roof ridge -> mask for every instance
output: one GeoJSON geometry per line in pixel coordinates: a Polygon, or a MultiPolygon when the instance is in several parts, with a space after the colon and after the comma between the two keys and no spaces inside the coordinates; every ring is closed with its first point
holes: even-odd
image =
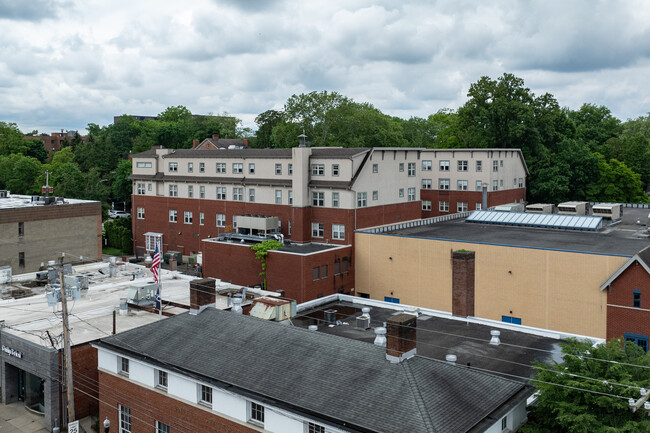
{"type": "Polygon", "coordinates": [[[408,360],[405,360],[401,362],[405,376],[409,383],[409,387],[416,403],[416,405],[423,421],[428,432],[436,433],[437,431],[432,422],[419,388],[418,384],[411,370],[408,360]]]}

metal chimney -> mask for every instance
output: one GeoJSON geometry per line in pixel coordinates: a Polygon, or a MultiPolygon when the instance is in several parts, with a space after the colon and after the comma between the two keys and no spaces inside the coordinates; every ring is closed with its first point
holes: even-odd
{"type": "Polygon", "coordinates": [[[236,314],[243,314],[243,311],[241,306],[242,300],[242,298],[238,296],[234,296],[232,300],[233,304],[231,311],[236,314]]]}
{"type": "Polygon", "coordinates": [[[375,330],[376,337],[374,341],[374,345],[385,347],[386,345],[387,340],[385,334],[386,336],[386,328],[382,327],[376,327],[375,330]]]}
{"type": "Polygon", "coordinates": [[[494,345],[500,345],[500,331],[496,330],[491,330],[490,332],[491,336],[492,336],[489,344],[494,345]]]}

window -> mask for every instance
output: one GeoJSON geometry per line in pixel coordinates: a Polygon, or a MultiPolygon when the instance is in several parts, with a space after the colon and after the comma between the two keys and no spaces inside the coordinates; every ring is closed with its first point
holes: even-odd
{"type": "Polygon", "coordinates": [[[193,211],[184,211],[184,223],[187,224],[192,224],[193,219],[192,212],[193,211]]]}
{"type": "Polygon", "coordinates": [[[131,418],[130,409],[119,404],[120,419],[119,432],[122,433],[131,433],[131,418]]]}
{"type": "Polygon", "coordinates": [[[236,201],[243,201],[243,188],[233,188],[233,200],[236,201]]]}
{"type": "Polygon", "coordinates": [[[216,163],[216,173],[226,173],[226,163],[216,163]]]}
{"type": "Polygon", "coordinates": [[[143,183],[137,183],[137,189],[136,187],[137,192],[135,192],[139,195],[141,195],[145,194],[145,184],[143,183]]]}
{"type": "Polygon", "coordinates": [[[255,189],[253,188],[249,188],[249,202],[255,202],[255,189]]]}
{"type": "Polygon", "coordinates": [[[169,210],[169,222],[177,223],[177,210],[169,210]]]}
{"type": "Polygon", "coordinates": [[[289,219],[287,222],[287,231],[288,235],[291,235],[291,222],[289,219]]]}
{"type": "Polygon", "coordinates": [[[399,172],[404,172],[404,163],[399,163],[399,172]]]}
{"type": "Polygon", "coordinates": [[[335,239],[340,240],[344,240],[345,238],[345,226],[342,224],[332,224],[332,238],[335,239]]]}
{"type": "Polygon", "coordinates": [[[500,167],[503,167],[504,163],[503,164],[503,160],[498,161],[500,162],[500,167]]]}
{"type": "Polygon", "coordinates": [[[311,167],[311,174],[314,176],[320,176],[324,175],[324,164],[312,164],[311,167]]]}
{"type": "Polygon", "coordinates": [[[481,210],[482,208],[482,203],[478,202],[477,201],[475,208],[477,210],[481,210]]]}
{"type": "Polygon", "coordinates": [[[178,170],[178,163],[176,162],[169,162],[168,165],[168,171],[171,172],[177,172],[178,170]]]}
{"type": "Polygon", "coordinates": [[[293,202],[293,191],[289,190],[291,191],[288,191],[288,203],[290,206],[293,202]]]}
{"type": "Polygon", "coordinates": [[[312,192],[312,206],[324,206],[324,192],[312,192]]]}
{"type": "Polygon", "coordinates": [[[235,215],[233,215],[232,220],[232,226],[235,230],[237,227],[237,216],[235,215]]]}
{"type": "Polygon", "coordinates": [[[326,265],[322,265],[320,268],[320,278],[323,279],[327,278],[328,274],[328,266],[326,265]]]}
{"type": "Polygon", "coordinates": [[[332,176],[339,176],[339,164],[332,164],[332,176]]]}
{"type": "Polygon", "coordinates": [[[324,237],[324,224],[322,223],[312,223],[312,237],[316,237],[320,238],[324,237]]]}
{"type": "Polygon", "coordinates": [[[408,171],[407,175],[410,177],[415,176],[416,166],[417,165],[413,162],[409,162],[408,165],[408,171]]]}
{"type": "Polygon", "coordinates": [[[647,335],[641,335],[629,333],[624,333],[624,338],[626,342],[628,341],[632,342],[637,345],[644,349],[645,352],[648,352],[648,340],[649,340],[647,335]]]}
{"type": "Polygon", "coordinates": [[[422,189],[432,189],[432,180],[430,179],[422,179],[422,189]]]}
{"type": "Polygon", "coordinates": [[[217,187],[216,189],[217,195],[216,193],[216,198],[219,200],[226,200],[226,187],[217,187]]]}
{"type": "Polygon", "coordinates": [[[255,163],[249,163],[249,174],[255,174],[255,163]]]}
{"type": "Polygon", "coordinates": [[[314,267],[312,271],[312,275],[313,281],[317,281],[319,278],[319,267],[314,267]]]}
{"type": "Polygon", "coordinates": [[[403,198],[404,196],[404,189],[402,188],[400,188],[398,192],[398,194],[399,198],[403,198]]]}
{"type": "Polygon", "coordinates": [[[288,174],[291,175],[293,174],[293,165],[294,164],[290,163],[288,165],[288,174]]]}
{"type": "Polygon", "coordinates": [[[457,190],[462,191],[466,191],[468,188],[468,181],[466,180],[458,180],[457,183],[457,190]]]}
{"type": "Polygon", "coordinates": [[[23,252],[19,252],[18,255],[19,267],[24,268],[25,266],[25,253],[23,252]]]}
{"type": "Polygon", "coordinates": [[[506,430],[507,426],[507,416],[505,416],[501,421],[501,430],[506,430]]]}
{"type": "Polygon", "coordinates": [[[144,207],[137,207],[137,219],[144,219],[145,217],[145,211],[144,207]]]}
{"type": "Polygon", "coordinates": [[[377,199],[378,201],[378,190],[377,192],[376,190],[372,192],[372,200],[376,201],[377,199]]]}
{"type": "Polygon", "coordinates": [[[243,173],[243,163],[233,163],[232,166],[232,173],[235,174],[239,174],[243,173]]]}
{"type": "Polygon", "coordinates": [[[521,325],[522,323],[522,319],[520,318],[508,316],[503,316],[502,314],[502,322],[506,323],[510,323],[518,325],[521,325]]]}
{"type": "Polygon", "coordinates": [[[339,275],[340,273],[340,268],[341,266],[340,261],[339,259],[335,259],[334,266],[334,275],[339,275]]]}
{"type": "Polygon", "coordinates": [[[439,170],[442,171],[449,171],[450,165],[450,161],[448,160],[441,160],[439,163],[439,170]]]}
{"type": "Polygon", "coordinates": [[[122,357],[118,357],[119,363],[119,373],[124,374],[128,376],[129,372],[129,359],[127,358],[122,357]]]}
{"type": "Polygon", "coordinates": [[[314,423],[308,422],[307,427],[306,433],[326,433],[325,427],[314,423]]]}
{"type": "Polygon", "coordinates": [[[492,189],[493,191],[497,191],[498,189],[498,182],[497,180],[493,180],[492,185],[492,189]]]}
{"type": "Polygon", "coordinates": [[[636,308],[641,308],[641,294],[640,290],[635,289],[634,291],[633,289],[633,307],[636,308]]]}
{"type": "Polygon", "coordinates": [[[278,175],[282,175],[282,164],[280,163],[276,163],[275,166],[275,174],[278,175]]]}
{"type": "Polygon", "coordinates": [[[170,426],[166,424],[159,421],[156,421],[156,433],[170,433],[170,426]]]}
{"type": "Polygon", "coordinates": [[[431,171],[432,169],[432,161],[430,160],[423,160],[422,163],[422,170],[425,171],[431,171]]]}
{"type": "Polygon", "coordinates": [[[188,186],[188,198],[193,198],[193,186],[188,186]]]}
{"type": "Polygon", "coordinates": [[[468,171],[468,161],[466,160],[460,160],[458,161],[457,162],[457,170],[460,171],[468,171]]]}
{"type": "Polygon", "coordinates": [[[367,193],[365,192],[358,192],[357,195],[357,207],[366,207],[367,205],[367,193]]]}
{"type": "Polygon", "coordinates": [[[339,207],[340,203],[339,194],[339,192],[332,192],[332,207],[339,207]]]}
{"type": "Polygon", "coordinates": [[[160,370],[155,370],[156,372],[156,387],[162,388],[166,389],[168,386],[168,373],[164,371],[160,370]]]}
{"type": "Polygon", "coordinates": [[[172,197],[177,197],[178,195],[178,186],[176,185],[169,185],[169,196],[172,197]]]}
{"type": "Polygon", "coordinates": [[[343,257],[342,264],[341,272],[343,273],[347,273],[349,268],[349,261],[348,257],[343,257]]]}
{"type": "Polygon", "coordinates": [[[513,181],[513,186],[516,187],[517,185],[517,178],[514,178],[513,181]]]}
{"type": "Polygon", "coordinates": [[[475,187],[476,191],[482,191],[482,181],[478,180],[477,179],[475,187]]]}
{"type": "Polygon", "coordinates": [[[193,162],[188,162],[187,167],[188,165],[188,173],[192,173],[193,171],[193,162]]]}
{"type": "Polygon", "coordinates": [[[467,212],[468,210],[468,203],[466,202],[457,202],[457,212],[467,212]]]}
{"type": "Polygon", "coordinates": [[[476,160],[476,170],[477,172],[481,172],[482,170],[482,161],[478,160],[477,162],[476,160]]]}
{"type": "Polygon", "coordinates": [[[205,217],[204,212],[200,212],[199,217],[199,222],[201,226],[203,226],[205,222],[205,217]]]}
{"type": "Polygon", "coordinates": [[[18,225],[18,236],[24,236],[24,222],[19,222],[18,225]]]}
{"type": "Polygon", "coordinates": [[[431,201],[429,200],[422,200],[422,210],[425,211],[431,211],[431,201]]]}
{"type": "Polygon", "coordinates": [[[137,162],[136,165],[137,168],[150,168],[152,167],[152,163],[150,162],[137,162]]]}
{"type": "Polygon", "coordinates": [[[216,226],[219,227],[225,227],[226,217],[226,215],[224,214],[216,214],[216,226]]]}
{"type": "Polygon", "coordinates": [[[373,163],[372,168],[372,172],[374,173],[378,173],[378,165],[377,163],[373,163]]]}
{"type": "Polygon", "coordinates": [[[278,204],[282,204],[282,190],[275,190],[275,203],[278,204]]]}
{"type": "Polygon", "coordinates": [[[449,212],[449,201],[439,201],[439,211],[442,212],[449,212]]]}
{"type": "Polygon", "coordinates": [[[504,183],[502,178],[499,182],[501,188],[502,186],[503,188],[504,183]]]}
{"type": "Polygon", "coordinates": [[[416,198],[416,189],[415,187],[411,187],[409,188],[408,189],[408,195],[407,200],[410,201],[414,201],[416,198]]]}
{"type": "Polygon", "coordinates": [[[162,249],[162,234],[152,233],[154,234],[145,234],[145,239],[146,251],[149,252],[154,252],[154,251],[157,245],[160,252],[162,249]]]}
{"type": "Polygon", "coordinates": [[[212,405],[212,388],[208,386],[204,385],[200,384],[202,385],[199,385],[199,403],[202,404],[210,406],[212,405]]]}
{"type": "Polygon", "coordinates": [[[200,173],[204,173],[205,171],[205,163],[201,162],[200,164],[199,162],[199,171],[200,173]]]}
{"type": "Polygon", "coordinates": [[[493,172],[498,172],[498,161],[494,160],[496,161],[493,161],[493,172]]]}
{"type": "Polygon", "coordinates": [[[148,191],[152,191],[152,185],[150,182],[147,186],[148,191]]]}
{"type": "Polygon", "coordinates": [[[200,186],[199,189],[199,197],[202,199],[206,198],[205,197],[205,186],[200,186]]]}
{"type": "Polygon", "coordinates": [[[518,181],[518,186],[519,188],[523,188],[524,185],[523,178],[519,178],[518,181]]]}
{"type": "Polygon", "coordinates": [[[450,180],[448,179],[439,179],[439,190],[449,190],[450,188],[450,180]]]}

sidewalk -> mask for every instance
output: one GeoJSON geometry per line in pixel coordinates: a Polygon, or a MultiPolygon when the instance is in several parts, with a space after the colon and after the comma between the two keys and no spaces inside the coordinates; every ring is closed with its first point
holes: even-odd
{"type": "Polygon", "coordinates": [[[7,405],[0,404],[0,433],[45,433],[49,432],[45,428],[43,417],[31,413],[26,410],[22,402],[18,402],[7,405]]]}

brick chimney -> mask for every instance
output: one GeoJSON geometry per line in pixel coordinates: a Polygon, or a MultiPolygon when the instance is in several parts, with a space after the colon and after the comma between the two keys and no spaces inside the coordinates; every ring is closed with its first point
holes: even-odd
{"type": "Polygon", "coordinates": [[[212,137],[213,140],[218,141],[220,137],[219,136],[218,134],[213,134],[212,137]]]}
{"type": "Polygon", "coordinates": [[[452,252],[452,314],[459,316],[474,316],[475,290],[475,252],[460,250],[452,252]]]}
{"type": "Polygon", "coordinates": [[[249,148],[249,140],[247,139],[243,139],[243,145],[245,148],[249,148]]]}
{"type": "Polygon", "coordinates": [[[402,313],[390,317],[386,323],[386,359],[393,363],[397,363],[409,358],[416,354],[416,336],[417,316],[410,314],[402,313]]]}
{"type": "Polygon", "coordinates": [[[195,148],[199,146],[200,142],[200,140],[196,139],[194,139],[193,142],[193,147],[191,148],[195,148]]]}
{"type": "Polygon", "coordinates": [[[215,280],[207,278],[205,279],[199,279],[190,281],[190,315],[196,315],[208,306],[214,306],[216,302],[216,297],[215,280]]]}

